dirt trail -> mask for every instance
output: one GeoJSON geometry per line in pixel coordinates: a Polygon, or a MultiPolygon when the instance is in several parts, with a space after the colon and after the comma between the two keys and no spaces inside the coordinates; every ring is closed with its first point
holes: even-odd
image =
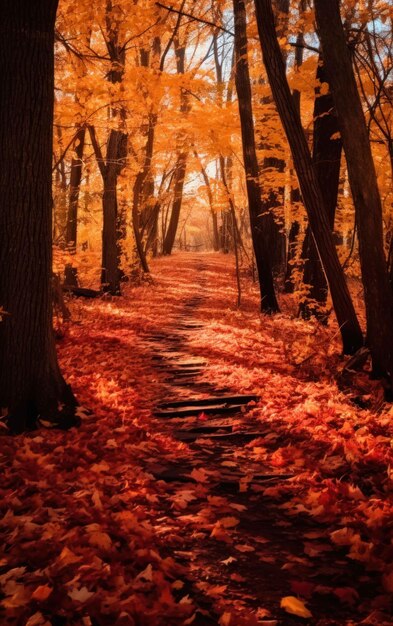
{"type": "MultiPolygon", "coordinates": [[[[342,365],[336,327],[321,328],[289,317],[291,302],[283,301],[284,314],[269,318],[258,314],[258,291],[246,275],[242,275],[243,303],[237,310],[234,262],[231,256],[178,254],[153,261],[153,283],[127,287],[122,298],[72,302],[72,321],[58,347],[62,369],[82,405],[89,409],[80,428],[66,433],[44,429],[18,437],[1,437],[0,530],[3,550],[0,559],[0,622],[12,626],[252,626],[289,626],[307,623],[317,626],[392,625],[391,593],[393,589],[392,512],[393,427],[389,405],[378,412],[356,408],[339,390],[334,375],[342,365]],[[279,604],[289,595],[301,602],[291,608],[311,618],[288,614],[279,604]]],[[[370,381],[365,378],[364,402],[369,404],[370,381]]]]}
{"type": "Polygon", "coordinates": [[[183,303],[179,302],[176,317],[160,327],[160,332],[146,335],[146,353],[152,352],[153,365],[163,386],[154,411],[158,429],[189,446],[184,454],[169,462],[159,460],[145,468],[161,481],[170,498],[185,502],[178,509],[168,508],[165,517],[169,537],[177,537],[170,549],[188,568],[187,590],[200,608],[195,624],[218,624],[218,615],[224,613],[229,624],[251,623],[272,624],[304,624],[304,617],[294,616],[280,610],[280,600],[286,596],[296,596],[306,601],[313,616],[307,623],[322,625],[349,624],[358,598],[371,600],[379,592],[371,583],[372,579],[356,561],[345,559],[341,547],[334,546],[329,539],[330,527],[302,513],[287,515],[280,499],[278,507],[275,496],[290,482],[301,488],[303,467],[287,470],[284,466],[274,471],[255,460],[254,450],[270,441],[272,449],[298,445],[297,438],[283,431],[282,425],[262,424],[255,414],[262,400],[256,395],[244,395],[232,384],[220,387],[202,377],[210,358],[201,359],[200,352],[192,347],[192,339],[203,331],[206,321],[202,308],[211,306],[206,286],[216,267],[200,257],[190,257],[187,265],[194,291],[183,295],[183,303]],[[183,537],[179,546],[179,534],[183,537]]]}

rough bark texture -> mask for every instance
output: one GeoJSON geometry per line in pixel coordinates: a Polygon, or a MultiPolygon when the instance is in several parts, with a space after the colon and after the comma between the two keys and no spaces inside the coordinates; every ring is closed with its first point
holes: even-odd
{"type": "Polygon", "coordinates": [[[18,432],[34,425],[38,417],[66,427],[75,423],[73,417],[75,402],[71,390],[62,377],[57,362],[52,324],[51,249],[52,219],[51,172],[54,87],[53,47],[54,43],[54,24],[57,6],[57,0],[42,0],[32,3],[21,0],[0,2],[0,72],[1,78],[0,101],[0,268],[0,306],[8,313],[0,323],[0,406],[6,408],[11,429],[18,432]],[[65,403],[70,410],[63,409],[63,416],[59,415],[58,403],[65,403]]]}
{"type": "MultiPolygon", "coordinates": [[[[316,75],[317,83],[315,91],[313,141],[313,158],[320,186],[324,199],[331,231],[333,232],[338,193],[342,147],[342,142],[339,133],[338,121],[334,106],[334,101],[331,91],[321,93],[320,86],[328,82],[324,63],[320,54],[316,75]]],[[[300,313],[306,319],[311,315],[321,318],[319,305],[326,305],[328,287],[326,279],[311,232],[308,226],[303,246],[302,256],[305,261],[303,277],[304,284],[310,286],[308,301],[303,303],[300,308],[300,313]]]]}
{"type": "MultiPolygon", "coordinates": [[[[286,268],[287,254],[286,255],[287,244],[285,232],[285,221],[283,213],[274,215],[274,209],[284,206],[284,185],[278,188],[272,189],[262,197],[263,207],[263,212],[267,217],[270,213],[270,219],[265,220],[265,225],[269,255],[272,265],[273,274],[279,277],[283,277],[286,268]]],[[[288,32],[289,11],[290,5],[289,0],[273,0],[273,7],[275,18],[277,35],[281,38],[284,38],[288,32]]],[[[286,165],[285,160],[272,156],[265,156],[263,160],[262,169],[262,176],[264,179],[264,171],[270,176],[271,171],[275,170],[279,173],[284,173],[286,165]]],[[[271,95],[263,99],[266,104],[272,101],[271,95]]],[[[270,146],[267,144],[263,144],[261,149],[268,150],[270,146]]],[[[286,63],[286,53],[283,53],[284,62],[286,63]]]]}
{"type": "Polygon", "coordinates": [[[352,66],[351,57],[342,25],[338,0],[315,0],[316,16],[327,73],[332,90],[338,117],[347,163],[349,180],[357,217],[359,248],[361,267],[365,298],[367,322],[367,338],[372,358],[375,375],[387,377],[391,382],[393,375],[393,294],[390,286],[383,246],[382,207],[366,124],[352,66]]]}
{"type": "Polygon", "coordinates": [[[345,279],[344,273],[340,264],[331,232],[322,194],[300,119],[287,82],[284,63],[276,36],[271,0],[255,0],[258,28],[265,65],[276,106],[290,145],[291,151],[310,225],[327,278],[331,292],[335,311],[341,332],[344,352],[351,354],[362,346],[363,340],[361,331],[345,279]]]}
{"type": "Polygon", "coordinates": [[[103,291],[112,295],[120,295],[120,288],[121,274],[120,267],[121,247],[120,243],[123,235],[121,220],[118,212],[117,193],[117,181],[125,162],[127,151],[127,135],[121,131],[112,129],[109,135],[105,160],[101,152],[101,149],[97,140],[94,127],[89,126],[89,130],[97,161],[103,181],[103,219],[102,242],[102,265],[101,280],[103,291]]]}
{"type": "Polygon", "coordinates": [[[279,310],[274,287],[271,260],[268,253],[268,239],[266,229],[266,220],[269,216],[263,215],[263,208],[259,178],[260,173],[256,152],[255,137],[252,107],[252,97],[248,63],[247,48],[246,13],[244,0],[233,0],[233,5],[235,25],[235,42],[236,58],[235,81],[240,115],[244,163],[246,175],[246,183],[253,244],[258,272],[261,297],[261,310],[267,313],[273,313],[279,310]]]}

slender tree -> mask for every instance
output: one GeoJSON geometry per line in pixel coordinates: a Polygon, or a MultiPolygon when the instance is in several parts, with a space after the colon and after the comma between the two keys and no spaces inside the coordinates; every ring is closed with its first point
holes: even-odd
{"type": "Polygon", "coordinates": [[[357,218],[360,261],[364,288],[367,322],[367,340],[370,348],[375,375],[384,377],[393,382],[393,295],[390,285],[383,245],[382,206],[367,128],[352,66],[351,54],[347,44],[341,20],[339,0],[315,0],[316,17],[327,73],[334,97],[344,149],[346,156],[349,180],[357,218]]]}
{"type": "MultiPolygon", "coordinates": [[[[67,213],[66,228],[66,248],[70,257],[76,254],[77,239],[78,207],[81,181],[82,179],[82,162],[84,150],[86,130],[84,125],[78,129],[75,139],[75,156],[72,158],[69,188],[69,201],[67,213]]],[[[65,284],[71,286],[77,286],[78,282],[77,273],[77,268],[70,262],[65,265],[65,284]]]]}
{"type": "Polygon", "coordinates": [[[328,219],[323,196],[302,126],[301,121],[286,79],[285,66],[277,39],[271,0],[255,0],[259,36],[265,65],[274,100],[289,143],[312,233],[327,277],[342,338],[344,353],[353,353],[363,345],[363,337],[345,279],[344,273],[339,261],[328,219]]]}
{"type": "Polygon", "coordinates": [[[261,298],[261,310],[267,313],[273,313],[279,310],[274,287],[271,260],[268,253],[268,230],[274,217],[269,213],[263,215],[263,208],[259,178],[260,174],[256,151],[252,104],[252,96],[248,64],[247,47],[246,12],[244,0],[233,0],[233,5],[235,24],[235,47],[236,53],[235,82],[238,99],[240,116],[244,163],[246,175],[246,183],[253,244],[258,272],[261,298]]]}
{"type": "MultiPolygon", "coordinates": [[[[322,56],[320,54],[317,69],[316,78],[317,82],[315,90],[313,141],[313,158],[319,182],[324,198],[331,231],[334,229],[334,225],[339,185],[342,144],[339,132],[338,121],[334,106],[333,96],[330,89],[322,92],[321,87],[326,87],[327,80],[326,71],[322,56]]],[[[326,304],[328,289],[327,282],[309,226],[308,225],[303,245],[302,254],[304,262],[303,282],[310,287],[307,300],[301,304],[300,313],[304,318],[308,318],[311,314],[321,318],[321,306],[326,304]]]]}
{"type": "Polygon", "coordinates": [[[6,414],[10,428],[17,432],[35,425],[38,419],[65,427],[75,424],[75,400],[59,369],[52,327],[51,251],[52,219],[51,169],[54,90],[54,25],[58,0],[39,0],[33,3],[25,0],[1,0],[0,5],[0,73],[2,80],[0,95],[0,262],[0,306],[6,313],[0,323],[0,405],[6,414]]]}
{"type": "MultiPolygon", "coordinates": [[[[163,243],[163,255],[171,255],[175,240],[178,227],[183,197],[183,191],[186,173],[188,153],[186,145],[184,133],[181,133],[178,139],[178,152],[174,176],[173,186],[174,192],[172,209],[168,227],[163,243]]],[[[185,58],[186,50],[185,45],[181,45],[176,36],[174,43],[177,71],[180,75],[185,73],[185,58]]],[[[181,86],[180,101],[180,111],[185,115],[189,110],[189,99],[185,90],[181,86]]]]}

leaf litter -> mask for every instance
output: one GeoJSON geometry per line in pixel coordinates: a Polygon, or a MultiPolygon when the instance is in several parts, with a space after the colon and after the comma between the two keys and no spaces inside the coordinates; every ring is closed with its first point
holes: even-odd
{"type": "MultiPolygon", "coordinates": [[[[2,623],[35,626],[54,624],[143,625],[220,624],[232,626],[259,624],[392,624],[391,599],[393,588],[392,515],[392,408],[379,402],[377,385],[369,387],[370,409],[360,409],[338,388],[337,371],[343,366],[333,326],[328,347],[324,340],[327,330],[291,317],[290,298],[283,303],[284,313],[270,319],[257,313],[257,289],[245,279],[242,309],[236,309],[233,271],[218,254],[204,256],[178,255],[176,261],[161,258],[154,263],[154,284],[127,288],[124,298],[72,304],[76,311],[59,346],[60,363],[82,406],[89,409],[80,429],[66,433],[42,429],[16,438],[1,436],[0,530],[2,537],[0,575],[2,623]],[[169,383],[154,362],[155,349],[148,338],[173,327],[187,300],[200,293],[203,275],[203,302],[191,312],[200,327],[185,338],[181,350],[206,361],[197,381],[241,393],[253,393],[261,397],[233,418],[233,430],[258,429],[261,436],[244,443],[227,443],[203,437],[190,446],[173,438],[173,425],[153,417],[153,406],[169,397],[187,397],[187,387],[169,383]],[[161,480],[153,471],[156,465],[186,467],[183,482],[161,480]],[[236,476],[237,489],[225,492],[222,476],[236,476]],[[322,348],[315,353],[307,337],[312,335],[322,348]],[[274,478],[257,482],[257,475],[268,475],[274,478]]],[[[211,417],[203,413],[177,422],[209,424],[211,417]]]]}

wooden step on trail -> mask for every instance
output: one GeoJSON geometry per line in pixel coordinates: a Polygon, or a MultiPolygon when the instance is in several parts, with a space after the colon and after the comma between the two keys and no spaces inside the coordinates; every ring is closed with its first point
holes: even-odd
{"type": "Polygon", "coordinates": [[[257,432],[245,431],[238,431],[218,432],[216,428],[214,432],[202,432],[195,429],[181,429],[173,432],[173,437],[185,443],[191,443],[196,441],[205,439],[212,440],[219,442],[230,442],[235,445],[239,445],[264,437],[266,433],[258,431],[257,432]]]}
{"type": "Polygon", "coordinates": [[[177,407],[169,409],[158,410],[154,411],[153,416],[160,418],[166,418],[171,419],[171,418],[195,416],[201,413],[205,413],[207,415],[215,415],[233,413],[239,412],[243,408],[244,404],[225,404],[205,405],[201,404],[190,406],[185,401],[184,407],[177,407]]]}
{"type": "MultiPolygon", "coordinates": [[[[288,474],[268,473],[249,476],[240,472],[224,473],[217,476],[212,475],[209,483],[219,488],[229,489],[237,491],[242,481],[246,482],[250,485],[255,485],[273,482],[283,480],[287,480],[293,477],[293,474],[288,474]]],[[[157,480],[161,480],[168,483],[188,483],[197,481],[189,473],[185,473],[183,469],[169,468],[158,471],[151,471],[151,473],[157,480]]]]}
{"type": "Polygon", "coordinates": [[[157,404],[157,409],[163,409],[187,407],[193,407],[225,405],[234,405],[243,406],[251,402],[256,402],[261,398],[254,394],[247,395],[228,395],[212,396],[204,398],[189,399],[180,401],[174,401],[157,404]]]}

